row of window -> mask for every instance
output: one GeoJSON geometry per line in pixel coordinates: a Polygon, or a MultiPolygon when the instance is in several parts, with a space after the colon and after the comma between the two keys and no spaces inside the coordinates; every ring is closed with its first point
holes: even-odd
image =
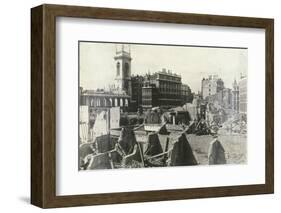
{"type": "Polygon", "coordinates": [[[142,91],[142,94],[145,95],[151,95],[152,94],[152,90],[150,89],[146,90],[148,89],[146,89],[142,91]]]}
{"type": "Polygon", "coordinates": [[[92,98],[90,102],[90,106],[94,107],[109,106],[128,106],[128,99],[119,99],[119,103],[118,104],[118,100],[117,98],[111,99],[113,98],[108,99],[102,98],[104,99],[98,98],[92,98]]]}
{"type": "Polygon", "coordinates": [[[142,103],[144,105],[152,105],[152,100],[143,100],[142,103]]]}
{"type": "MultiPolygon", "coordinates": [[[[124,67],[125,65],[124,73],[124,77],[128,77],[129,75],[129,70],[130,68],[128,63],[125,63],[124,67]]],[[[120,76],[120,62],[117,62],[116,66],[117,72],[117,76],[120,76]]]]}
{"type": "Polygon", "coordinates": [[[175,77],[167,75],[163,75],[157,74],[159,75],[159,79],[162,80],[166,80],[177,81],[181,81],[181,78],[177,77],[175,77]]]}

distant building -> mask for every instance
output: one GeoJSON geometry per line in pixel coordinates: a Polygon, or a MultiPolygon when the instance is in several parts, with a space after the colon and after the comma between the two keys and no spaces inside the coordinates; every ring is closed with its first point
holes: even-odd
{"type": "Polygon", "coordinates": [[[222,100],[222,106],[226,109],[232,109],[232,90],[228,88],[224,88],[222,91],[223,95],[222,100]]]}
{"type": "Polygon", "coordinates": [[[239,112],[239,86],[236,80],[235,79],[232,85],[233,86],[232,95],[232,108],[235,112],[239,112]]]}
{"type": "Polygon", "coordinates": [[[80,90],[80,106],[88,106],[90,111],[92,108],[99,109],[114,107],[118,107],[117,106],[124,110],[127,110],[129,106],[130,102],[130,96],[129,96],[125,93],[118,93],[118,91],[107,91],[99,89],[97,90],[80,90]]]}
{"type": "Polygon", "coordinates": [[[142,93],[143,100],[142,101],[142,105],[145,109],[146,108],[157,106],[161,106],[168,107],[178,106],[182,104],[182,89],[181,76],[173,73],[170,70],[166,71],[166,69],[162,69],[162,71],[157,72],[153,74],[147,74],[144,78],[142,93]],[[149,99],[151,99],[151,104],[147,104],[149,99]]]}
{"type": "Polygon", "coordinates": [[[247,77],[245,76],[241,76],[241,78],[239,82],[239,113],[243,113],[243,114],[245,113],[246,115],[247,111],[247,77]]]}
{"type": "Polygon", "coordinates": [[[131,108],[134,110],[132,111],[137,111],[137,110],[142,104],[142,89],[144,85],[144,76],[136,75],[138,76],[132,76],[131,79],[132,90],[131,103],[131,108]]]}
{"type": "Polygon", "coordinates": [[[206,101],[210,103],[213,103],[218,105],[225,109],[232,109],[232,90],[228,88],[223,88],[225,89],[221,90],[215,94],[210,96],[206,97],[206,101]]]}
{"type": "Polygon", "coordinates": [[[219,75],[209,75],[209,77],[205,79],[206,78],[203,78],[201,84],[201,88],[202,98],[205,99],[206,97],[214,95],[219,92],[223,90],[224,88],[224,83],[222,79],[217,76],[219,75]]]}
{"type": "Polygon", "coordinates": [[[160,71],[154,74],[154,76],[156,83],[156,87],[158,90],[158,106],[165,106],[169,107],[174,106],[178,106],[182,104],[181,95],[182,84],[181,80],[181,76],[173,73],[170,70],[166,71],[166,69],[162,69],[162,71],[160,71]]]}
{"type": "Polygon", "coordinates": [[[222,95],[224,95],[223,90],[220,91],[212,95],[206,97],[205,99],[208,103],[212,103],[216,105],[218,105],[222,107],[223,107],[223,100],[224,96],[222,95]]]}
{"type": "Polygon", "coordinates": [[[193,97],[190,87],[186,84],[182,84],[181,89],[181,96],[182,102],[183,104],[190,103],[192,102],[193,98],[193,97]]]}
{"type": "Polygon", "coordinates": [[[158,106],[158,98],[157,89],[155,84],[152,84],[148,82],[145,82],[142,88],[142,105],[141,105],[144,109],[151,108],[155,106],[158,106]]]}
{"type": "Polygon", "coordinates": [[[171,72],[171,71],[164,68],[162,70],[152,74],[149,73],[143,76],[138,75],[136,76],[132,76],[131,79],[132,90],[131,105],[134,105],[133,109],[137,109],[138,107],[149,108],[157,106],[167,107],[171,107],[183,105],[183,104],[192,102],[193,96],[190,87],[186,84],[182,84],[181,80],[181,76],[171,72]]]}

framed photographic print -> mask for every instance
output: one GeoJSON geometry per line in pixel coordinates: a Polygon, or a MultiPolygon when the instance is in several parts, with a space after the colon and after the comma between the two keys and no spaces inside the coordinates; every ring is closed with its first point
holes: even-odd
{"type": "Polygon", "coordinates": [[[31,9],[31,139],[31,204],[44,208],[184,199],[273,193],[274,188],[274,19],[193,14],[58,5],[42,5],[31,9]]]}

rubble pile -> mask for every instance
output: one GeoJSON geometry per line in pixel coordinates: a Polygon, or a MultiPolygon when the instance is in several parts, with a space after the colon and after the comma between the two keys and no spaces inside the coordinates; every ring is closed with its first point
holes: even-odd
{"type": "MultiPolygon", "coordinates": [[[[207,104],[201,103],[199,108],[192,104],[187,104],[182,107],[169,109],[164,112],[157,108],[142,114],[144,119],[142,123],[125,121],[126,125],[117,128],[109,128],[104,121],[108,118],[106,113],[99,115],[103,116],[100,122],[103,128],[93,138],[93,142],[80,145],[80,170],[95,169],[132,168],[174,166],[187,166],[200,164],[196,156],[201,154],[193,151],[187,135],[202,136],[211,137],[212,134],[215,138],[219,131],[225,130],[231,133],[246,133],[247,129],[247,122],[245,118],[236,116],[226,119],[226,114],[223,108],[217,109],[208,107],[207,104]],[[127,125],[128,123],[134,124],[132,125],[127,125]]],[[[208,144],[209,150],[206,156],[210,165],[217,164],[226,164],[225,150],[221,142],[216,138],[208,144]]],[[[135,115],[127,115],[131,120],[135,119],[135,115]]]]}

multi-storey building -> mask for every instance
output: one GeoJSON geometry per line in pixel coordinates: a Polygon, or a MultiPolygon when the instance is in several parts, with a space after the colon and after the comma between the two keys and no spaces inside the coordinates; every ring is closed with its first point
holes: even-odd
{"type": "Polygon", "coordinates": [[[232,85],[233,86],[232,95],[232,109],[236,112],[238,113],[239,111],[239,86],[236,80],[235,79],[232,85]]]}
{"type": "Polygon", "coordinates": [[[133,111],[137,111],[137,110],[142,104],[142,88],[144,85],[144,76],[138,75],[131,77],[132,92],[131,101],[131,108],[133,111]]]}
{"type": "Polygon", "coordinates": [[[239,82],[239,113],[244,114],[248,113],[247,112],[247,77],[245,76],[241,76],[241,78],[239,82]]]}
{"type": "Polygon", "coordinates": [[[156,87],[158,88],[158,105],[161,106],[168,106],[166,107],[174,106],[178,106],[182,104],[181,93],[182,87],[181,76],[173,73],[170,70],[166,71],[166,69],[162,69],[162,71],[160,71],[154,74],[155,79],[156,83],[156,87]]]}
{"type": "Polygon", "coordinates": [[[145,76],[142,91],[143,102],[142,105],[145,109],[146,108],[157,106],[167,107],[178,106],[182,104],[182,89],[181,76],[173,73],[170,70],[162,69],[162,71],[157,72],[153,74],[152,75],[148,74],[145,76]],[[147,102],[147,100],[150,100],[151,98],[152,102],[147,102]],[[151,103],[149,104],[144,103],[144,99],[147,103],[151,103]],[[148,96],[151,95],[151,97],[148,96]]]}
{"type": "Polygon", "coordinates": [[[148,82],[145,82],[142,88],[142,105],[141,105],[144,109],[151,108],[155,106],[158,106],[158,98],[157,89],[155,84],[152,84],[148,82]]]}
{"type": "Polygon", "coordinates": [[[90,108],[88,109],[95,108],[101,108],[99,109],[114,107],[118,107],[117,106],[124,110],[127,110],[129,106],[130,102],[130,95],[129,97],[126,93],[119,91],[107,91],[100,89],[96,89],[98,90],[80,90],[80,105],[83,106],[87,106],[90,108]]]}
{"type": "Polygon", "coordinates": [[[229,88],[224,88],[221,92],[223,93],[222,102],[222,106],[226,109],[232,109],[232,90],[229,88]]]}
{"type": "Polygon", "coordinates": [[[217,76],[219,75],[209,75],[209,77],[207,78],[203,78],[201,84],[201,91],[203,99],[207,98],[206,97],[214,95],[219,92],[223,90],[224,88],[224,83],[222,79],[217,76]]]}
{"type": "Polygon", "coordinates": [[[181,89],[181,94],[182,104],[191,103],[193,99],[193,97],[190,87],[186,84],[182,84],[181,89]]]}

